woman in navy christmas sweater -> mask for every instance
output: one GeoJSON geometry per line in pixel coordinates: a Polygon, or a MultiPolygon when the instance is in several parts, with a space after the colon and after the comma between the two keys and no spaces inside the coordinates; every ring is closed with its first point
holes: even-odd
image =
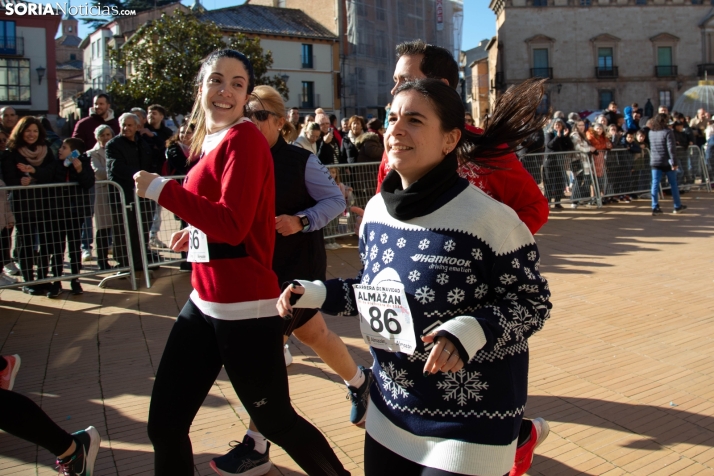
{"type": "Polygon", "coordinates": [[[381,193],[367,204],[360,234],[360,255],[364,266],[359,278],[321,282],[298,281],[284,292],[277,306],[283,316],[293,311],[289,300],[293,293],[302,295],[293,307],[317,307],[331,314],[361,315],[360,326],[365,340],[372,346],[374,381],[367,417],[364,461],[366,475],[453,475],[503,476],[512,468],[527,395],[528,337],[543,326],[551,307],[547,282],[539,273],[539,252],[530,231],[511,209],[486,195],[457,174],[458,159],[485,158],[477,165],[489,167],[489,159],[504,153],[498,144],[509,143],[513,147],[540,125],[533,115],[542,93],[540,82],[529,83],[507,93],[498,104],[491,123],[482,136],[475,136],[464,130],[464,111],[457,93],[442,82],[428,79],[399,86],[392,103],[385,143],[392,172],[385,178],[381,193]]]}
{"type": "MultiPolygon", "coordinates": [[[[283,320],[277,316],[275,307],[279,292],[276,276],[271,268],[275,238],[275,192],[273,162],[268,144],[258,129],[243,113],[255,81],[251,64],[245,56],[235,50],[220,50],[211,54],[203,63],[197,79],[198,91],[191,119],[196,124],[191,153],[201,157],[189,172],[182,187],[178,182],[141,171],[134,175],[137,194],[154,200],[190,224],[190,229],[172,235],[171,246],[175,251],[189,251],[189,261],[194,260],[192,278],[193,291],[171,331],[156,375],[149,413],[148,432],[155,451],[155,474],[161,476],[191,476],[194,469],[189,431],[192,422],[220,371],[224,367],[239,398],[266,438],[281,446],[310,475],[338,476],[349,475],[319,431],[294,411],[290,404],[282,341],[283,320]],[[189,233],[193,250],[188,250],[189,233]]],[[[270,466],[268,460],[257,464],[270,466]]]]}

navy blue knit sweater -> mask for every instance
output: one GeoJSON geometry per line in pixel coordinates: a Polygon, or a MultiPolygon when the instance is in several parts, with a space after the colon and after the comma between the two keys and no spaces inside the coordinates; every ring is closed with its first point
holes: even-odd
{"type": "Polygon", "coordinates": [[[353,285],[400,281],[404,287],[414,323],[417,344],[416,351],[411,355],[372,348],[375,382],[372,388],[366,426],[368,433],[382,445],[410,460],[426,466],[467,475],[500,476],[508,473],[513,463],[520,425],[527,398],[528,362],[528,337],[543,326],[551,307],[547,282],[539,273],[539,253],[531,233],[511,209],[489,197],[476,187],[459,183],[450,191],[453,196],[445,205],[426,215],[403,221],[392,218],[381,195],[374,197],[366,208],[361,231],[360,254],[364,268],[357,279],[303,282],[307,291],[295,307],[318,307],[330,314],[353,315],[357,313],[353,285]],[[423,376],[423,368],[432,346],[421,342],[420,336],[435,331],[452,339],[466,365],[460,372],[423,376]]]}

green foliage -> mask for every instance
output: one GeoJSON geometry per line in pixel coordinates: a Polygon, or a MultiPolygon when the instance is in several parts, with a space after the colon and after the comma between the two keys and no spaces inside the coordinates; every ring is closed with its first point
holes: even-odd
{"type": "MultiPolygon", "coordinates": [[[[125,84],[114,81],[108,89],[117,110],[127,110],[135,106],[144,107],[156,103],[165,107],[171,116],[190,112],[195,92],[195,79],[200,67],[201,60],[214,50],[227,47],[223,34],[215,24],[201,21],[191,13],[185,13],[177,10],[173,15],[163,15],[157,20],[142,26],[120,49],[111,51],[112,60],[119,69],[131,65],[131,75],[127,76],[125,84]]],[[[253,65],[256,77],[256,84],[267,84],[276,88],[287,100],[288,88],[279,76],[267,77],[267,70],[272,64],[271,52],[263,53],[259,39],[249,39],[239,34],[228,37],[227,45],[247,55],[253,65]]]]}

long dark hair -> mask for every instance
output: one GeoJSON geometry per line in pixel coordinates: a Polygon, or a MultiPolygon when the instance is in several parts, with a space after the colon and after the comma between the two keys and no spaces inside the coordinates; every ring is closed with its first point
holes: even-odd
{"type": "Polygon", "coordinates": [[[663,130],[667,128],[668,115],[662,113],[658,113],[658,114],[654,116],[651,120],[652,120],[652,124],[649,130],[656,131],[663,130]]]}
{"type": "Polygon", "coordinates": [[[8,141],[7,148],[12,151],[15,151],[22,147],[29,147],[33,148],[38,145],[46,145],[46,132],[39,119],[33,116],[26,116],[21,118],[13,129],[13,130],[8,141]],[[38,127],[39,133],[37,141],[31,145],[26,143],[23,136],[28,127],[34,124],[38,127]]]}
{"type": "Polygon", "coordinates": [[[538,115],[537,110],[544,94],[544,79],[530,79],[511,87],[498,98],[493,109],[493,113],[485,120],[483,134],[477,134],[465,129],[465,111],[461,98],[455,90],[440,80],[432,79],[420,79],[415,81],[405,83],[396,90],[395,97],[401,93],[412,90],[417,91],[431,102],[440,120],[442,132],[447,132],[458,128],[461,132],[461,138],[456,148],[451,153],[455,153],[460,164],[471,163],[484,168],[498,169],[501,157],[516,150],[523,141],[542,128],[547,120],[547,115],[538,115]]]}
{"type": "Polygon", "coordinates": [[[229,49],[221,49],[213,52],[204,59],[197,75],[195,82],[195,101],[191,112],[189,121],[195,124],[194,136],[191,147],[191,155],[200,156],[203,141],[206,135],[205,114],[201,105],[201,98],[199,93],[199,89],[210,67],[220,59],[225,58],[231,58],[242,62],[249,77],[249,81],[247,90],[247,94],[251,94],[255,85],[255,77],[252,65],[248,58],[243,54],[235,50],[229,49]]]}

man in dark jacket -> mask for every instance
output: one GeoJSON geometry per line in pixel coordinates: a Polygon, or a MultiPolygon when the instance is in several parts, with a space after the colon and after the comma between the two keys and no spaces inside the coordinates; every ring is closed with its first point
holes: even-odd
{"type": "Polygon", "coordinates": [[[316,121],[320,127],[320,137],[316,144],[318,158],[323,164],[327,165],[340,163],[340,147],[329,118],[325,113],[318,113],[316,116],[316,121]]]}
{"type": "Polygon", "coordinates": [[[0,130],[4,131],[9,137],[18,120],[18,116],[14,108],[8,106],[0,109],[1,122],[0,123],[0,130]]]}
{"type": "Polygon", "coordinates": [[[87,150],[92,149],[95,145],[97,141],[94,132],[98,126],[106,124],[114,131],[115,135],[119,134],[120,130],[119,124],[113,113],[108,95],[102,93],[94,97],[94,107],[90,109],[90,115],[76,123],[72,137],[81,139],[86,146],[87,150]]]}
{"type": "MultiPolygon", "coordinates": [[[[108,179],[118,183],[124,196],[127,210],[134,210],[134,174],[141,170],[155,172],[153,160],[153,152],[150,146],[141,136],[136,134],[138,128],[140,124],[139,118],[134,114],[126,113],[120,116],[121,134],[108,142],[106,146],[106,162],[108,179]]],[[[116,259],[122,267],[129,266],[128,255],[126,248],[126,238],[123,224],[120,192],[113,187],[110,197],[113,218],[116,259]]],[[[136,270],[141,270],[141,248],[135,214],[131,212],[128,220],[133,260],[133,265],[136,270]]],[[[144,239],[144,246],[148,241],[148,236],[152,218],[151,209],[147,199],[140,199],[141,205],[141,215],[144,239]]]]}

